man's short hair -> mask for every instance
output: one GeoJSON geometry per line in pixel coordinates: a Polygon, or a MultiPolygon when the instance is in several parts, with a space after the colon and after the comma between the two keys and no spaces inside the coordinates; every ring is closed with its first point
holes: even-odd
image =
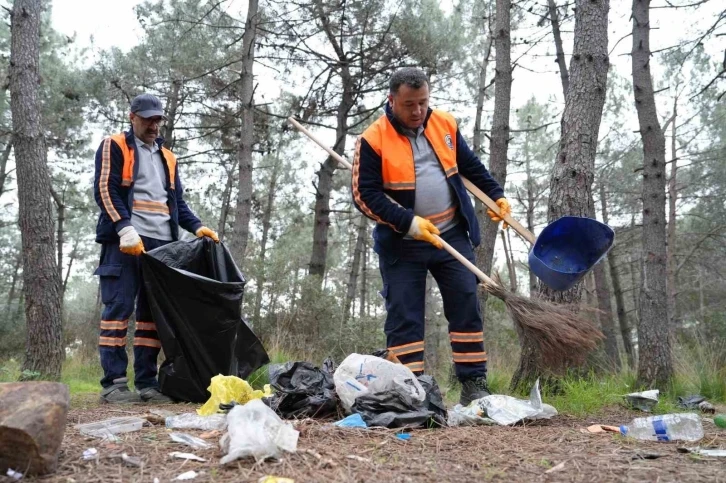
{"type": "Polygon", "coordinates": [[[421,69],[413,67],[405,67],[394,72],[391,76],[389,83],[389,90],[391,94],[396,94],[400,86],[404,84],[414,89],[418,89],[429,83],[426,74],[421,69]]]}

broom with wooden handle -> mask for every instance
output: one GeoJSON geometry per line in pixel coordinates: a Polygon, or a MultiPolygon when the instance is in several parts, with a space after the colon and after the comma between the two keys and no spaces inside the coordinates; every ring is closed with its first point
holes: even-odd
{"type": "MultiPolygon", "coordinates": [[[[485,290],[504,302],[513,320],[523,338],[528,339],[538,347],[543,361],[553,367],[559,367],[566,363],[583,360],[587,353],[596,348],[597,342],[605,337],[591,321],[562,305],[555,305],[542,300],[531,299],[509,291],[498,281],[486,275],[465,257],[441,238],[434,235],[442,244],[443,248],[476,275],[485,290]]],[[[352,171],[352,165],[346,160],[327,146],[290,116],[289,122],[297,129],[321,147],[334,159],[345,168],[352,171]]],[[[512,226],[521,225],[509,216],[505,216],[504,220],[512,226]]],[[[535,236],[522,227],[529,236],[519,233],[532,242],[535,236]]],[[[490,208],[499,215],[498,206],[492,201],[490,208]]],[[[475,186],[471,185],[489,201],[492,200],[478,190],[475,186]]]]}

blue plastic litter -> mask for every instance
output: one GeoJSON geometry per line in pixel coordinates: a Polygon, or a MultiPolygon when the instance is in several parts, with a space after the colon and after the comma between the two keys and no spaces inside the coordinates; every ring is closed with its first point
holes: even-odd
{"type": "Polygon", "coordinates": [[[368,428],[365,422],[362,418],[360,414],[356,413],[357,414],[352,414],[341,420],[334,423],[334,425],[339,427],[356,428],[368,428]]]}
{"type": "Polygon", "coordinates": [[[594,219],[582,217],[565,216],[555,221],[546,227],[539,236],[529,255],[529,262],[530,268],[541,281],[554,290],[564,291],[572,287],[597,263],[604,257],[613,245],[615,233],[610,227],[594,219]]]}
{"type": "Polygon", "coordinates": [[[398,433],[400,434],[396,434],[396,436],[397,438],[402,440],[407,441],[411,439],[411,434],[409,433],[398,433]]]}

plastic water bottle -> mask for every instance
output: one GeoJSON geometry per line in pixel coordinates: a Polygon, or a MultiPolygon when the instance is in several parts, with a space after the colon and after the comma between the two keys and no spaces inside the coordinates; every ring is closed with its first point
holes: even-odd
{"type": "Polygon", "coordinates": [[[690,413],[679,413],[647,417],[647,418],[635,418],[629,425],[620,427],[621,434],[635,439],[666,442],[678,440],[687,441],[698,441],[704,437],[704,433],[701,421],[700,416],[690,413]]]}

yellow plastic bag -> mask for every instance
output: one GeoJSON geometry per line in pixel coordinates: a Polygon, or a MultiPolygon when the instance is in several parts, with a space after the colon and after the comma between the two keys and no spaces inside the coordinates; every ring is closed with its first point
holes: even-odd
{"type": "Polygon", "coordinates": [[[228,404],[234,401],[240,404],[244,404],[251,400],[271,396],[272,392],[269,384],[264,386],[264,391],[254,390],[248,382],[235,376],[229,376],[217,375],[212,378],[208,390],[211,395],[210,399],[196,412],[202,416],[208,416],[218,412],[220,404],[228,404]]]}

